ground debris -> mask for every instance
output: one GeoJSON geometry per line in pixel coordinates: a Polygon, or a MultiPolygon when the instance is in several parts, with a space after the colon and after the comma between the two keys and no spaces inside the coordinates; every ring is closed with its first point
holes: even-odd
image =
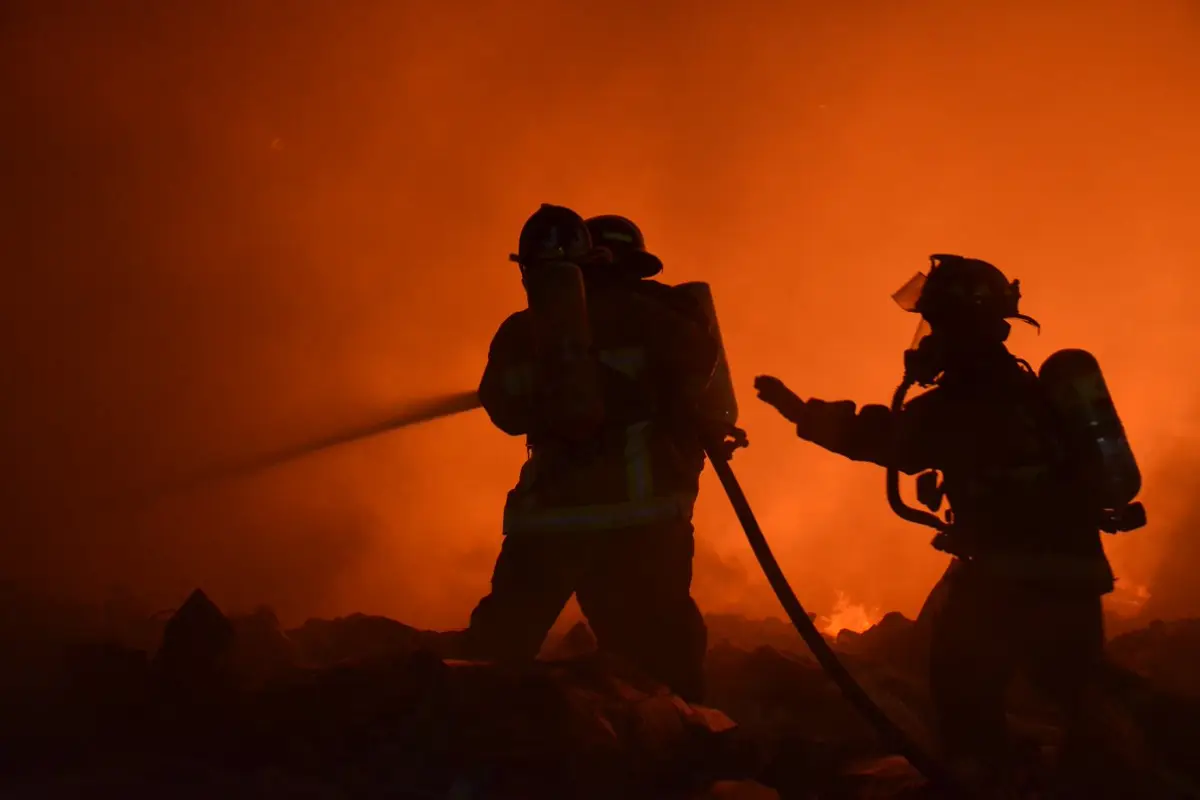
{"type": "MultiPolygon", "coordinates": [[[[0,728],[0,791],[5,797],[360,798],[660,798],[734,800],[936,797],[905,760],[882,747],[795,638],[777,622],[755,623],[728,616],[716,619],[708,662],[709,706],[689,705],[615,658],[598,651],[585,623],[547,644],[540,662],[521,669],[452,659],[456,634],[424,631],[381,617],[362,615],[311,621],[285,632],[269,608],[230,618],[199,590],[163,623],[155,652],[109,641],[80,642],[64,649],[61,661],[37,687],[10,693],[0,728]]],[[[1143,742],[1159,760],[1139,773],[1108,777],[1097,764],[1087,796],[1182,797],[1200,776],[1190,744],[1200,737],[1200,693],[1190,669],[1200,645],[1200,623],[1159,624],[1114,639],[1113,693],[1123,698],[1130,717],[1147,730],[1143,742]]],[[[932,748],[927,693],[920,678],[920,627],[899,615],[887,615],[871,630],[832,637],[848,666],[894,721],[932,748]]],[[[1015,727],[1037,753],[1053,751],[1056,729],[1019,711],[1015,727]]]]}

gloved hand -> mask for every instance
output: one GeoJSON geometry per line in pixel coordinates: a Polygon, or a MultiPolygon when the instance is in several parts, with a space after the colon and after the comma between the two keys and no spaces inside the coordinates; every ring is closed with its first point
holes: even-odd
{"type": "Polygon", "coordinates": [[[725,461],[731,460],[735,451],[749,446],[748,437],[746,431],[732,424],[713,420],[706,420],[701,423],[701,433],[703,442],[713,458],[720,458],[725,461]]]}
{"type": "Polygon", "coordinates": [[[794,424],[800,424],[805,410],[805,402],[796,395],[779,379],[771,376],[760,376],[755,379],[754,385],[760,399],[772,406],[785,418],[794,424]]]}

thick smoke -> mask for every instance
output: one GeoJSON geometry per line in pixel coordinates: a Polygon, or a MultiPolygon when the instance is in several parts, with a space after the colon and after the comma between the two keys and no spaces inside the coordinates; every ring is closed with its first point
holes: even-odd
{"type": "MultiPolygon", "coordinates": [[[[1023,281],[1026,310],[1044,322],[1044,337],[1018,332],[1012,346],[1035,361],[1059,346],[1087,346],[1101,358],[1146,472],[1152,527],[1112,544],[1118,570],[1130,583],[1151,584],[1198,563],[1173,533],[1189,520],[1180,497],[1194,495],[1172,443],[1193,434],[1200,230],[1199,18],[1192,2],[785,3],[401,2],[5,2],[0,58],[4,119],[0,164],[0,248],[5,266],[0,362],[8,375],[0,404],[5,526],[0,574],[62,597],[93,597],[120,583],[167,606],[196,583],[227,604],[275,603],[288,616],[365,609],[428,625],[458,625],[487,584],[504,496],[523,450],[474,414],[326,454],[232,486],[130,514],[95,510],[97,500],[205,462],[324,434],[381,415],[414,398],[474,386],[494,327],[524,300],[506,256],[526,215],[543,200],[636,217],[668,265],[667,279],[712,282],[753,445],[735,463],[787,570],[814,611],[828,612],[840,593],[867,606],[915,611],[943,564],[925,535],[888,516],[879,471],[815,451],[751,396],[751,377],[773,372],[802,394],[876,402],[889,396],[915,322],[887,299],[935,251],[987,257],[1023,281]]],[[[711,475],[699,511],[698,593],[711,608],[776,613],[711,475]]],[[[1180,594],[1172,612],[1200,611],[1180,594]]]]}

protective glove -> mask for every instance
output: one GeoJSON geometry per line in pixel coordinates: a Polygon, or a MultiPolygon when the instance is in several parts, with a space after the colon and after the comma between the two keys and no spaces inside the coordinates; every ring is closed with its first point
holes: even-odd
{"type": "Polygon", "coordinates": [[[795,424],[799,425],[804,418],[806,404],[779,379],[771,376],[760,376],[755,379],[755,386],[759,399],[774,407],[786,419],[795,424]]]}

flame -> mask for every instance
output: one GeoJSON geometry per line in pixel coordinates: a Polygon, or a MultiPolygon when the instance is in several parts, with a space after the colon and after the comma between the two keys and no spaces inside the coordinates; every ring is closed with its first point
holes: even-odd
{"type": "Polygon", "coordinates": [[[860,633],[875,625],[884,616],[879,609],[868,609],[865,605],[852,602],[844,592],[838,591],[833,609],[829,615],[818,620],[818,628],[827,635],[835,636],[844,630],[860,633]]]}
{"type": "Polygon", "coordinates": [[[1140,584],[1125,582],[1118,582],[1113,592],[1105,598],[1105,604],[1108,611],[1117,617],[1129,619],[1138,616],[1151,596],[1148,587],[1140,584]]]}

